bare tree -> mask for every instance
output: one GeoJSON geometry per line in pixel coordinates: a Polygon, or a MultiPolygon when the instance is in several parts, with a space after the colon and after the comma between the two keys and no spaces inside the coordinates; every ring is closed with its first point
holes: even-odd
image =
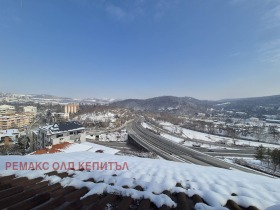
{"type": "Polygon", "coordinates": [[[236,145],[238,133],[236,128],[230,127],[228,125],[227,130],[227,134],[230,135],[228,136],[232,138],[234,146],[235,145],[236,145]]]}

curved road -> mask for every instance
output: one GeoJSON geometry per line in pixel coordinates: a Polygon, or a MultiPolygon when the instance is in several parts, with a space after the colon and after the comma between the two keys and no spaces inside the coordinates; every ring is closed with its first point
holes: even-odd
{"type": "Polygon", "coordinates": [[[142,127],[141,122],[140,124],[139,119],[137,122],[133,122],[132,125],[127,128],[130,135],[136,142],[148,150],[156,153],[164,158],[169,160],[173,160],[183,162],[188,162],[201,165],[208,166],[213,166],[228,169],[234,169],[246,172],[254,173],[255,174],[264,175],[264,174],[235,164],[231,164],[211,156],[194,150],[183,146],[173,142],[161,136],[157,135],[142,127]]]}

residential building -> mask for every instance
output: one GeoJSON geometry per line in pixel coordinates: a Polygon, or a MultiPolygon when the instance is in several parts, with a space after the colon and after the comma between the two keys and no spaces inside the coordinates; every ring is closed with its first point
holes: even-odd
{"type": "Polygon", "coordinates": [[[11,129],[7,130],[0,130],[0,146],[4,146],[3,145],[7,146],[11,144],[13,144],[17,141],[19,137],[19,133],[18,129],[11,129]]]}
{"type": "Polygon", "coordinates": [[[37,112],[37,107],[33,106],[26,106],[24,107],[23,108],[25,113],[32,113],[34,117],[36,116],[37,112]]]}
{"type": "Polygon", "coordinates": [[[58,113],[54,112],[53,114],[52,112],[52,117],[54,118],[54,122],[59,123],[57,122],[62,122],[69,119],[69,113],[58,113]]]}
{"type": "Polygon", "coordinates": [[[27,114],[15,114],[11,115],[8,115],[4,116],[0,115],[0,129],[5,130],[15,128],[23,128],[29,125],[32,120],[32,116],[27,114]]]}
{"type": "Polygon", "coordinates": [[[0,108],[0,115],[6,115],[15,114],[15,107],[14,106],[6,105],[1,105],[0,108]]]}
{"type": "Polygon", "coordinates": [[[34,141],[36,145],[36,149],[39,149],[44,148],[48,146],[55,145],[64,142],[68,142],[72,143],[77,142],[85,142],[86,138],[86,134],[85,129],[79,122],[75,121],[69,121],[71,122],[54,123],[56,124],[40,127],[37,132],[33,132],[33,141],[34,141]]]}
{"type": "Polygon", "coordinates": [[[33,123],[35,119],[37,114],[37,107],[33,106],[26,106],[24,107],[23,108],[24,112],[23,114],[29,117],[29,122],[31,125],[32,121],[33,123]]]}

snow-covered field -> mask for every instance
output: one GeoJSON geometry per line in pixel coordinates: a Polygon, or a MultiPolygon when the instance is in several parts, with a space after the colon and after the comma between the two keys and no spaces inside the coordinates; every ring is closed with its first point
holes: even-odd
{"type": "MultiPolygon", "coordinates": [[[[169,140],[173,141],[177,143],[181,143],[185,140],[181,138],[180,138],[164,133],[160,132],[160,135],[163,137],[167,138],[169,140]]],[[[145,128],[147,128],[156,132],[157,131],[156,129],[145,122],[142,122],[141,125],[145,128]]]]}
{"type": "Polygon", "coordinates": [[[192,140],[201,140],[207,142],[223,142],[226,144],[230,145],[234,144],[234,141],[236,145],[245,146],[252,146],[257,147],[261,145],[265,147],[274,148],[280,148],[280,145],[270,144],[266,143],[249,141],[245,140],[238,139],[234,140],[232,138],[225,137],[214,135],[209,134],[191,130],[190,129],[180,128],[180,127],[167,122],[161,122],[160,125],[162,125],[164,129],[172,133],[181,134],[182,136],[183,137],[188,138],[192,140]]]}
{"type": "MultiPolygon", "coordinates": [[[[67,153],[58,153],[50,155],[46,154],[40,155],[16,156],[0,156],[0,176],[15,174],[18,176],[25,176],[29,178],[35,178],[41,176],[54,183],[60,182],[63,186],[73,186],[77,188],[85,187],[89,188],[89,192],[85,196],[93,194],[101,194],[105,192],[119,194],[123,196],[130,196],[135,199],[140,199],[145,198],[149,199],[159,207],[165,204],[168,206],[176,206],[176,203],[167,196],[161,193],[165,190],[169,190],[172,192],[182,192],[190,196],[197,194],[201,196],[207,204],[215,208],[214,209],[227,209],[222,207],[230,199],[236,202],[237,204],[246,208],[251,205],[255,206],[261,210],[265,209],[276,204],[280,204],[280,184],[279,179],[275,179],[263,176],[251,174],[239,171],[235,171],[212,167],[208,167],[191,164],[160,160],[104,154],[93,153],[88,151],[80,152],[70,152],[69,149],[67,153]],[[79,162],[87,161],[94,162],[116,162],[121,165],[127,161],[128,166],[128,170],[120,170],[68,171],[73,177],[67,177],[62,179],[57,176],[48,176],[43,174],[47,171],[19,171],[5,170],[5,163],[10,161],[19,162],[49,162],[50,164],[56,162],[74,162],[76,170],[79,162]],[[125,185],[133,188],[140,184],[144,191],[122,188],[125,185]],[[88,178],[93,178],[97,181],[103,181],[104,183],[85,182],[88,178]],[[176,183],[181,183],[183,187],[176,187],[176,183]],[[114,183],[113,187],[109,183],[114,183]],[[232,196],[233,192],[237,196],[232,196]]],[[[212,209],[204,204],[197,204],[195,209],[212,209]]]]}
{"type": "Polygon", "coordinates": [[[270,144],[266,143],[249,141],[245,140],[237,139],[233,140],[232,138],[218,136],[195,131],[183,128],[182,130],[183,134],[183,136],[193,139],[197,139],[210,142],[225,142],[226,144],[233,145],[235,140],[235,144],[237,145],[244,146],[252,146],[257,147],[261,145],[265,146],[263,147],[276,148],[280,148],[280,145],[270,144]]]}
{"type": "Polygon", "coordinates": [[[242,158],[238,157],[230,157],[225,156],[221,157],[218,157],[225,160],[226,162],[235,163],[237,162],[242,165],[246,164],[246,165],[256,169],[259,170],[260,170],[269,174],[277,176],[280,176],[280,171],[277,167],[275,171],[274,170],[272,166],[272,163],[270,163],[270,165],[265,161],[256,160],[255,158],[243,157],[242,158]]]}

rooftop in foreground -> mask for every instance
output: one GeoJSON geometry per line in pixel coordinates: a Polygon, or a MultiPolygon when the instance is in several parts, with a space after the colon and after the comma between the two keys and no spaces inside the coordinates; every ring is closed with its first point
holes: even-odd
{"type": "Polygon", "coordinates": [[[277,179],[236,171],[161,160],[121,156],[108,154],[101,154],[89,152],[73,152],[69,153],[56,153],[51,155],[5,156],[0,157],[0,209],[9,207],[8,209],[52,209],[56,208],[61,209],[115,209],[216,209],[222,210],[227,209],[260,209],[266,209],[280,202],[280,183],[277,179]],[[12,162],[31,164],[37,162],[47,162],[50,167],[46,170],[12,170],[12,162]],[[72,162],[73,169],[67,170],[53,171],[52,167],[54,162],[61,164],[72,162]],[[92,165],[78,165],[84,162],[94,162],[95,166],[107,163],[107,169],[91,170],[92,165]],[[115,167],[110,167],[110,163],[123,166],[126,162],[128,167],[122,167],[120,171],[115,167]],[[7,165],[9,169],[5,170],[7,165]]]}

